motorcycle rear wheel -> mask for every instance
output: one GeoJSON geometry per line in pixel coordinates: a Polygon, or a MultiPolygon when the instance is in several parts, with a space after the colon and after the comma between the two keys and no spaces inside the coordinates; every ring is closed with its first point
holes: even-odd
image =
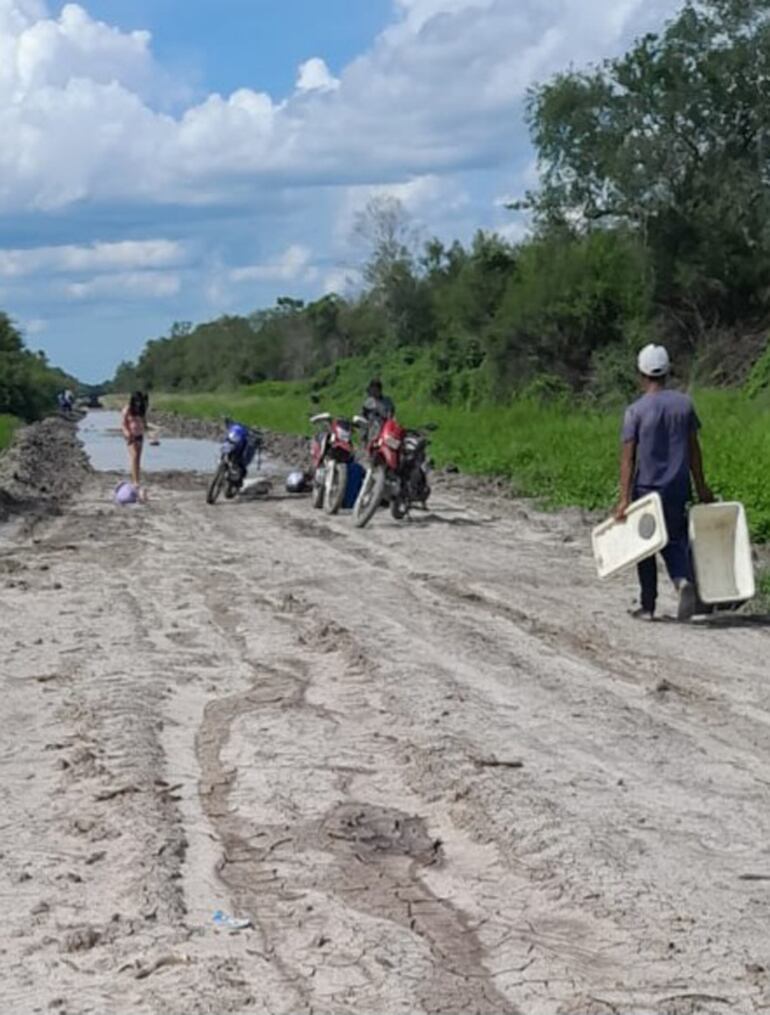
{"type": "Polygon", "coordinates": [[[221,462],[216,471],[207,490],[206,500],[208,504],[213,505],[216,501],[223,488],[227,471],[225,463],[221,462]]]}
{"type": "Polygon", "coordinates": [[[337,513],[342,505],[347,483],[347,464],[338,462],[331,462],[327,468],[325,480],[324,501],[324,509],[327,514],[333,515],[337,513]]]}
{"type": "Polygon", "coordinates": [[[354,520],[356,527],[364,527],[372,518],[379,506],[384,493],[386,478],[384,466],[378,466],[373,469],[367,471],[360,492],[353,509],[354,520]]]}

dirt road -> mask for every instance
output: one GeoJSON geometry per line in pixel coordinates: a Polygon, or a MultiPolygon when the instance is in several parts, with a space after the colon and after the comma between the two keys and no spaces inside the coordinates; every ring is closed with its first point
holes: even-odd
{"type": "Polygon", "coordinates": [[[2,720],[0,799],[0,1009],[3,1013],[442,1012],[748,1012],[770,1007],[770,635],[767,627],[737,618],[707,625],[639,625],[625,616],[634,583],[597,584],[582,527],[571,517],[545,518],[524,506],[438,490],[432,512],[400,525],[384,514],[360,533],[345,516],[329,520],[300,499],[207,506],[195,479],[154,484],[149,506],[121,511],[108,504],[109,477],[96,477],[63,514],[26,535],[0,528],[0,621],[2,720]],[[217,909],[254,922],[236,934],[216,928],[212,918],[217,909]]]}

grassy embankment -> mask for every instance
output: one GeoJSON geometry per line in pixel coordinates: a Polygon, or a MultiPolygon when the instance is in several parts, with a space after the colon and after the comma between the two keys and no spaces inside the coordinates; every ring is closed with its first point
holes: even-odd
{"type": "MultiPolygon", "coordinates": [[[[396,401],[399,419],[403,424],[418,426],[429,421],[438,424],[432,439],[432,454],[438,466],[452,463],[468,473],[505,476],[520,495],[536,497],[548,507],[576,505],[592,509],[608,508],[616,498],[619,410],[592,410],[562,401],[544,402],[533,398],[517,400],[506,406],[483,404],[473,408],[438,405],[399,373],[391,385],[385,373],[388,389],[396,401]]],[[[702,440],[709,482],[721,499],[742,501],[747,509],[753,534],[758,541],[770,541],[770,483],[766,482],[770,461],[770,400],[751,398],[736,390],[701,390],[694,396],[703,424],[702,440]]],[[[232,393],[154,395],[152,404],[195,417],[214,418],[226,415],[280,432],[310,434],[309,415],[312,411],[353,412],[359,407],[367,368],[344,363],[324,384],[264,382],[232,393]],[[314,389],[320,400],[314,405],[309,396],[314,389]]]]}
{"type": "Polygon", "coordinates": [[[16,417],[5,414],[0,414],[0,453],[11,443],[14,432],[21,423],[16,417]]]}

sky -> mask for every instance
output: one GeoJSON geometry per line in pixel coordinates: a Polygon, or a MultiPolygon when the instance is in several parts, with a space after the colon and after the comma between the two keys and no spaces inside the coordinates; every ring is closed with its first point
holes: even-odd
{"type": "Polygon", "coordinates": [[[623,51],[636,36],[661,27],[680,5],[678,0],[84,0],[82,4],[23,0],[0,0],[0,307],[21,326],[28,344],[87,383],[110,378],[120,360],[135,359],[147,340],[167,334],[174,321],[199,321],[273,305],[279,296],[314,299],[328,292],[354,292],[365,252],[355,234],[356,215],[378,194],[399,198],[422,236],[467,241],[479,227],[518,240],[527,224],[504,206],[536,183],[536,165],[522,111],[528,86],[570,66],[580,67],[623,51]]]}

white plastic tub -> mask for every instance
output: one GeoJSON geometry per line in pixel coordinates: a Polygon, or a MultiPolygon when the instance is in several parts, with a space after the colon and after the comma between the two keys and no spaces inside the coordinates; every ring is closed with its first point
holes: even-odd
{"type": "Polygon", "coordinates": [[[749,601],[755,594],[755,583],[749,531],[744,507],[738,501],[694,506],[689,513],[689,531],[699,596],[704,603],[711,605],[749,601]]]}
{"type": "Polygon", "coordinates": [[[599,577],[606,578],[619,572],[662,550],[668,543],[668,536],[660,494],[653,493],[644,496],[630,505],[625,520],[620,523],[611,517],[595,528],[592,533],[592,544],[599,577]]]}

